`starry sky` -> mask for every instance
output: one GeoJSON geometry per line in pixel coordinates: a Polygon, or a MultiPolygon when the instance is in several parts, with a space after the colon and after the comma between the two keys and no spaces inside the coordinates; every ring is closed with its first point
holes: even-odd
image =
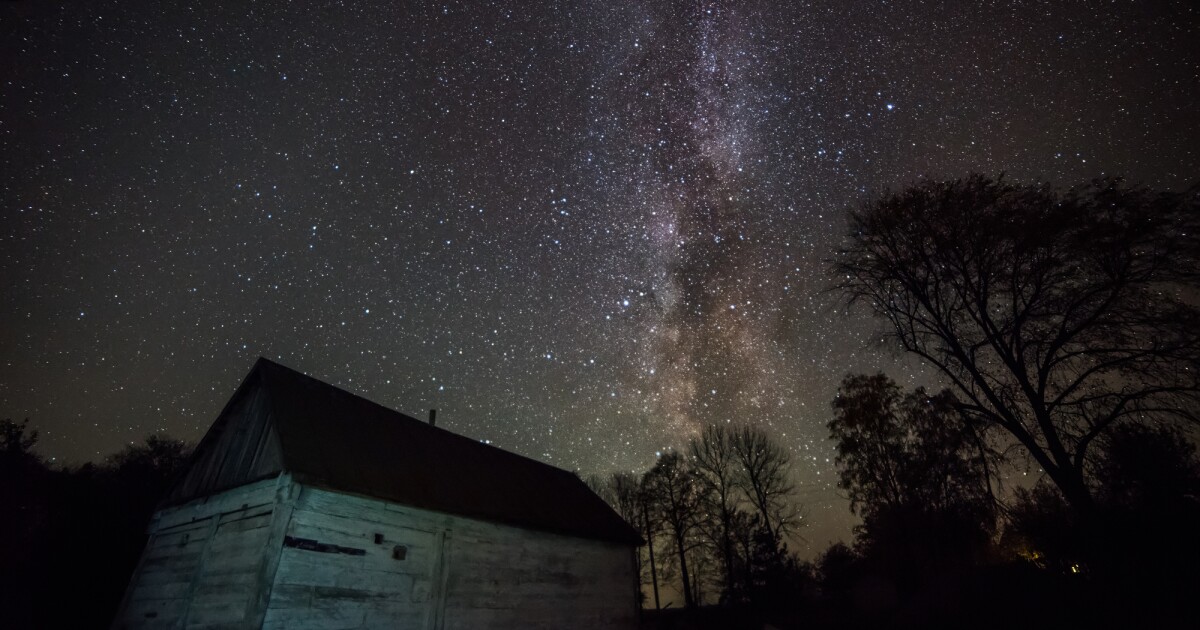
{"type": "Polygon", "coordinates": [[[647,469],[661,450],[682,445],[704,422],[758,422],[792,451],[812,546],[847,536],[853,520],[837,490],[825,425],[837,384],[847,372],[884,370],[905,384],[933,382],[926,369],[874,343],[880,324],[839,306],[824,263],[841,241],[845,210],[892,186],[975,171],[1071,185],[1105,173],[1176,190],[1200,178],[1200,11],[1191,2],[875,2],[836,0],[785,2],[224,2],[5,2],[0,11],[0,417],[27,418],[42,431],[41,452],[59,461],[80,462],[101,457],[152,432],[198,440],[257,356],[268,357],[417,417],[439,408],[439,426],[584,474],[647,469]]]}

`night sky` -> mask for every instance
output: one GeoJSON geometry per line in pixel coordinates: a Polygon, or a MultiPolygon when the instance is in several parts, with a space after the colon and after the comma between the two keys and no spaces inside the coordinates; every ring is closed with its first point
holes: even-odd
{"type": "Polygon", "coordinates": [[[441,427],[583,473],[648,469],[659,450],[680,445],[704,423],[735,419],[760,423],[792,450],[814,547],[848,534],[852,518],[837,491],[825,425],[837,384],[847,372],[883,369],[906,385],[932,381],[917,365],[873,344],[879,323],[840,308],[824,264],[844,233],[844,211],[888,187],[975,171],[1070,185],[1107,173],[1174,190],[1200,179],[1200,12],[1192,2],[815,2],[438,2],[200,3],[188,9],[161,2],[4,2],[0,10],[0,417],[27,418],[42,430],[41,453],[69,463],[98,458],[156,431],[196,441],[260,354],[420,418],[436,406],[441,427]]]}

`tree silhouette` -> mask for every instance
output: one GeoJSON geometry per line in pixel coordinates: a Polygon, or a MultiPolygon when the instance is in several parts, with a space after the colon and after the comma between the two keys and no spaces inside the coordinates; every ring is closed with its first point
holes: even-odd
{"type": "Polygon", "coordinates": [[[828,547],[817,559],[817,570],[823,588],[831,594],[839,595],[848,593],[857,580],[860,569],[861,558],[851,547],[841,542],[836,542],[828,547]]]}
{"type": "Polygon", "coordinates": [[[957,405],[949,390],[930,396],[922,387],[906,394],[886,375],[847,375],[833,404],[835,417],[829,423],[832,438],[838,443],[836,461],[840,477],[839,486],[848,491],[852,508],[864,517],[857,531],[857,544],[868,558],[897,580],[913,584],[915,579],[968,566],[976,552],[986,547],[993,523],[991,496],[983,458],[970,426],[957,420],[957,405]]]}
{"type": "Polygon", "coordinates": [[[1009,526],[1005,533],[1006,545],[1037,566],[1062,574],[1083,573],[1128,597],[1143,602],[1159,600],[1155,607],[1165,610],[1178,610],[1185,601],[1189,606],[1200,583],[1200,543],[1195,534],[1200,528],[1200,464],[1194,444],[1174,427],[1128,423],[1117,427],[1100,441],[1091,478],[1100,518],[1096,523],[1082,523],[1068,507],[1057,487],[1042,483],[1029,490],[1019,489],[1009,513],[1009,526]],[[1090,545],[1089,529],[1102,532],[1104,545],[1090,545]],[[1175,601],[1164,601],[1174,593],[1175,601]]]}
{"type": "Polygon", "coordinates": [[[789,499],[794,489],[791,479],[790,456],[784,448],[773,440],[761,429],[752,425],[743,425],[733,430],[733,450],[740,465],[736,483],[743,491],[760,518],[760,524],[771,538],[783,538],[791,529],[799,524],[799,513],[796,507],[789,499]]]}
{"type": "Polygon", "coordinates": [[[1157,193],[1107,179],[1061,194],[1044,185],[1021,186],[975,174],[963,180],[920,183],[851,212],[848,244],[832,263],[849,301],[863,303],[889,323],[889,336],[903,348],[932,364],[952,383],[963,417],[1011,437],[1042,468],[1076,511],[1092,513],[1095,501],[1086,474],[1090,446],[1115,424],[1171,417],[1196,421],[1200,387],[1200,316],[1194,304],[1196,282],[1200,274],[1197,229],[1200,218],[1200,187],[1183,194],[1157,193]]]}
{"type": "Polygon", "coordinates": [[[29,419],[18,423],[10,419],[0,420],[0,456],[9,461],[38,459],[31,449],[36,445],[39,437],[38,431],[34,430],[30,431],[28,427],[29,419]]]}
{"type": "Polygon", "coordinates": [[[95,627],[108,623],[114,614],[146,542],[146,526],[170,485],[185,466],[190,449],[185,443],[158,435],[150,435],[140,442],[130,444],[98,465],[89,464],[61,470],[55,493],[55,513],[45,536],[54,543],[44,558],[54,585],[46,590],[38,604],[54,627],[95,627]],[[61,596],[61,592],[86,593],[76,599],[76,607],[56,609],[53,605],[61,596]]]}
{"type": "Polygon", "coordinates": [[[0,627],[105,627],[111,620],[146,541],[146,525],[173,478],[183,469],[189,448],[181,442],[155,435],[129,446],[98,465],[89,463],[79,466],[48,466],[32,451],[38,435],[24,423],[0,420],[0,553],[0,627]],[[70,606],[62,606],[64,592],[70,594],[70,606]]]}
{"type": "Polygon", "coordinates": [[[1064,574],[1079,570],[1087,555],[1079,535],[1076,515],[1053,484],[1039,483],[1031,488],[1017,488],[1007,515],[1008,522],[1001,543],[1026,560],[1041,568],[1064,574]]]}
{"type": "Polygon", "coordinates": [[[740,466],[734,444],[735,436],[734,431],[729,425],[716,424],[705,427],[699,437],[690,440],[688,451],[690,462],[703,489],[704,507],[712,516],[709,536],[722,562],[726,596],[731,596],[737,583],[736,574],[737,557],[734,531],[742,497],[738,484],[740,466]]]}
{"type": "Polygon", "coordinates": [[[643,485],[655,519],[661,523],[671,536],[675,547],[686,607],[691,608],[696,605],[691,576],[688,567],[688,555],[694,544],[694,536],[701,525],[702,513],[702,488],[694,472],[679,453],[671,452],[661,456],[651,470],[645,474],[643,485]]]}
{"type": "Polygon", "coordinates": [[[1168,509],[1177,504],[1200,504],[1200,462],[1197,458],[1195,445],[1176,429],[1169,426],[1123,425],[1114,429],[1104,440],[1095,465],[1095,477],[1098,481],[1099,497],[1106,505],[1139,511],[1168,509]]]}
{"type": "Polygon", "coordinates": [[[32,450],[38,440],[38,431],[29,429],[28,420],[21,422],[4,419],[0,421],[0,568],[0,626],[19,628],[35,626],[35,615],[30,602],[36,594],[45,554],[51,547],[45,535],[46,528],[53,523],[52,503],[49,496],[54,481],[52,472],[32,450]]]}
{"type": "Polygon", "coordinates": [[[839,487],[848,490],[852,508],[868,518],[882,510],[913,506],[932,512],[970,511],[983,516],[990,501],[982,452],[978,450],[969,426],[955,419],[958,414],[955,398],[947,389],[932,396],[920,387],[906,395],[886,374],[850,375],[845,378],[833,403],[834,417],[828,424],[832,438],[838,443],[836,461],[840,477],[839,487]]]}
{"type": "Polygon", "coordinates": [[[1200,588],[1200,541],[1195,534],[1200,528],[1200,461],[1197,457],[1195,444],[1172,426],[1142,425],[1119,426],[1101,442],[1095,467],[1096,495],[1106,517],[1103,554],[1090,559],[1110,577],[1123,582],[1127,590],[1136,591],[1139,598],[1146,599],[1174,592],[1176,602],[1165,602],[1169,608],[1183,601],[1193,601],[1195,592],[1200,588]]]}

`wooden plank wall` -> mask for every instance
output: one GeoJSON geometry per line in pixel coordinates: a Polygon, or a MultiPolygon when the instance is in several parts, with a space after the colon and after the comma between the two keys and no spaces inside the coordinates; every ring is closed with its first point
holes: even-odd
{"type": "MultiPolygon", "coordinates": [[[[268,562],[268,543],[277,514],[287,513],[280,499],[288,497],[290,480],[286,475],[278,479],[266,480],[160,512],[151,526],[150,538],[113,626],[117,628],[245,628],[255,615],[263,580],[262,569],[268,562]]],[[[273,576],[266,580],[268,589],[273,576]]]]}
{"type": "Polygon", "coordinates": [[[370,499],[304,487],[297,500],[287,533],[293,539],[311,542],[284,548],[263,627],[268,628],[423,628],[429,630],[503,628],[630,628],[636,626],[632,555],[627,546],[549,534],[441,514],[370,499]],[[405,547],[403,560],[393,556],[396,545],[405,547]]]}
{"type": "Polygon", "coordinates": [[[627,628],[635,624],[632,559],[628,547],[554,535],[522,529],[469,521],[455,528],[451,546],[444,629],[463,630],[478,628],[532,629],[581,628],[627,628]]]}
{"type": "Polygon", "coordinates": [[[430,609],[433,571],[437,561],[437,533],[431,528],[416,527],[382,510],[368,507],[369,501],[303,488],[287,532],[294,542],[283,548],[263,628],[425,628],[430,609]],[[296,546],[298,540],[319,544],[324,551],[296,546]],[[403,547],[403,554],[397,553],[397,546],[403,547]]]}
{"type": "Polygon", "coordinates": [[[229,489],[279,473],[282,469],[279,439],[272,422],[270,398],[259,374],[251,379],[236,393],[235,397],[210,428],[201,442],[183,477],[170,489],[168,502],[179,502],[229,489]]]}

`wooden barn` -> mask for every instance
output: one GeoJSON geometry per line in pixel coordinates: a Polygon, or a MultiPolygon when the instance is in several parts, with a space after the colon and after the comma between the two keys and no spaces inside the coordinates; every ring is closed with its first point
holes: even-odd
{"type": "Polygon", "coordinates": [[[191,463],[151,521],[148,542],[116,618],[113,628],[412,628],[416,629],[551,628],[631,628],[637,625],[637,588],[632,550],[642,542],[638,534],[571,473],[432,426],[261,358],[198,446],[191,463]]]}

